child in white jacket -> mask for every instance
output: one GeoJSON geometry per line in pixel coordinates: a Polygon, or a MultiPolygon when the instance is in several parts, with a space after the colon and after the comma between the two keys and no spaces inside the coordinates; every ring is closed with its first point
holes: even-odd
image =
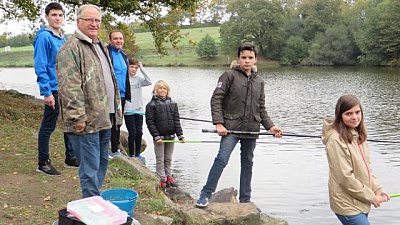
{"type": "Polygon", "coordinates": [[[142,64],[134,57],[129,57],[129,75],[131,94],[131,101],[126,101],[124,118],[125,122],[128,132],[128,141],[129,155],[132,157],[138,157],[145,165],[145,160],[140,154],[140,150],[142,142],[142,137],[143,133],[142,129],[143,123],[143,115],[145,114],[145,110],[143,106],[142,93],[142,87],[152,85],[151,81],[144,69],[142,64]],[[140,68],[141,73],[137,73],[140,68]]]}

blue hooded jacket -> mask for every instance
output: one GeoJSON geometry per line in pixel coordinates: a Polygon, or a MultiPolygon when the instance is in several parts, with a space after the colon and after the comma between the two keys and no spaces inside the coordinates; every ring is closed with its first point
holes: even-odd
{"type": "Polygon", "coordinates": [[[66,39],[63,35],[59,36],[55,35],[49,26],[44,26],[42,25],[37,33],[36,37],[33,42],[34,50],[34,66],[35,72],[37,76],[37,82],[39,86],[40,91],[40,95],[44,96],[48,96],[52,95],[52,91],[57,91],[58,85],[55,66],[57,54],[62,44],[66,42],[66,39]]]}
{"type": "Polygon", "coordinates": [[[130,87],[129,80],[129,62],[127,54],[122,50],[123,49],[118,50],[110,44],[106,47],[108,48],[110,58],[113,65],[114,70],[120,92],[120,96],[126,100],[130,101],[131,99],[130,87]]]}

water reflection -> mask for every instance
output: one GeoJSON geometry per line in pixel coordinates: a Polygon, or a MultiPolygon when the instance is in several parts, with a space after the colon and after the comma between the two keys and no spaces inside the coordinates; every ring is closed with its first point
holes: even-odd
{"type": "MultiPolygon", "coordinates": [[[[279,69],[261,69],[260,75],[265,79],[267,109],[274,122],[288,132],[316,136],[321,135],[322,119],[334,117],[334,108],[337,100],[343,93],[352,93],[358,96],[364,107],[366,123],[370,139],[399,141],[400,131],[398,125],[400,121],[399,106],[400,85],[398,69],[353,68],[281,68],[279,69]]],[[[285,137],[281,139],[275,139],[270,136],[262,136],[255,153],[252,189],[252,200],[264,211],[274,216],[288,220],[290,224],[299,225],[320,224],[318,225],[339,224],[336,218],[330,210],[328,196],[328,167],[324,147],[318,138],[285,137]]],[[[211,120],[210,111],[210,98],[218,78],[225,68],[146,68],[153,83],[160,79],[166,80],[171,86],[173,100],[177,101],[182,116],[195,119],[211,120]]],[[[186,144],[175,144],[173,167],[177,182],[195,198],[205,182],[210,168],[218,149],[218,144],[186,144]]],[[[400,193],[400,181],[399,177],[400,155],[399,144],[376,143],[370,142],[372,167],[388,193],[400,193]]],[[[0,81],[2,86],[8,89],[12,88],[35,96],[39,94],[32,68],[24,69],[3,69],[0,73],[0,81]]],[[[398,224],[400,207],[399,199],[393,199],[388,203],[383,204],[381,208],[371,210],[370,219],[372,224],[398,224]]],[[[219,141],[219,137],[215,134],[201,132],[202,128],[215,129],[211,123],[188,120],[181,120],[186,140],[204,140],[219,141]]],[[[230,161],[221,178],[218,188],[239,187],[240,161],[240,152],[237,147],[232,154],[230,161]]],[[[151,138],[145,127],[145,137],[149,144],[148,149],[144,152],[150,169],[155,171],[155,162],[151,138]]],[[[145,87],[143,91],[145,104],[150,100],[152,87],[145,87]]]]}

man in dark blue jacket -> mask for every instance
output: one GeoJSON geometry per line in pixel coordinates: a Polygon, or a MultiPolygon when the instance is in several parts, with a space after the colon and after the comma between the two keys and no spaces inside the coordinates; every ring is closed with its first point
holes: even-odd
{"type": "MultiPolygon", "coordinates": [[[[34,51],[34,68],[37,76],[37,80],[40,90],[40,95],[44,96],[45,106],[41,125],[38,136],[38,166],[37,171],[48,175],[59,176],[60,174],[51,164],[49,152],[49,143],[50,137],[55,128],[59,113],[58,92],[57,93],[58,85],[55,68],[56,56],[61,46],[66,40],[60,30],[64,20],[64,15],[62,6],[58,3],[53,2],[47,5],[45,9],[45,17],[48,22],[48,25],[42,26],[38,32],[37,32],[35,40],[33,41],[34,51]]],[[[64,164],[67,167],[78,167],[78,163],[75,157],[69,140],[66,134],[64,134],[64,139],[66,151],[65,153],[66,157],[64,164]]]]}
{"type": "MultiPolygon", "coordinates": [[[[119,89],[121,98],[122,109],[124,112],[125,100],[130,101],[131,99],[128,66],[129,68],[129,62],[128,58],[126,54],[122,49],[124,42],[124,38],[122,32],[118,30],[114,30],[109,33],[110,45],[107,46],[109,52],[110,58],[112,62],[115,75],[119,89]]],[[[110,159],[115,155],[121,154],[119,149],[120,141],[120,127],[114,124],[111,130],[111,150],[110,159]]],[[[113,115],[111,115],[111,119],[114,120],[113,115]]]]}

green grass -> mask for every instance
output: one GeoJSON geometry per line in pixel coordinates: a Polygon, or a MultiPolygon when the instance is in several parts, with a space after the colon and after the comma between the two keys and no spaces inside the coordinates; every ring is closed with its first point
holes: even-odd
{"type": "Polygon", "coordinates": [[[0,67],[33,67],[33,47],[34,46],[30,45],[29,46],[19,47],[11,47],[11,49],[9,52],[5,52],[3,47],[2,49],[1,47],[0,54],[0,58],[2,59],[0,62],[0,67]]]}
{"type": "MultiPolygon", "coordinates": [[[[136,33],[136,44],[140,47],[140,51],[136,55],[139,60],[143,62],[147,66],[206,66],[229,65],[227,57],[219,56],[214,59],[199,58],[195,51],[195,43],[197,43],[208,34],[216,41],[217,45],[220,43],[219,32],[219,27],[207,27],[203,28],[181,29],[182,37],[176,48],[178,49],[173,49],[170,43],[164,43],[168,50],[168,56],[163,56],[157,53],[154,44],[153,38],[150,32],[140,33],[136,33]]],[[[0,58],[3,58],[0,62],[0,67],[33,67],[33,49],[32,44],[28,46],[11,48],[11,52],[4,52],[4,47],[0,52],[0,58]]]]}
{"type": "MultiPolygon", "coordinates": [[[[11,95],[3,90],[0,94],[0,153],[1,157],[0,164],[0,225],[5,224],[50,224],[58,218],[58,210],[66,207],[67,203],[81,198],[81,191],[79,183],[78,173],[76,169],[66,169],[62,166],[64,158],[63,134],[60,120],[50,140],[50,151],[52,163],[63,175],[59,177],[49,177],[35,171],[37,167],[37,135],[41,122],[44,102],[17,95],[11,95]],[[35,104],[32,102],[40,102],[35,104]]],[[[152,182],[146,177],[136,172],[129,166],[116,159],[110,161],[107,176],[102,190],[113,188],[133,188],[139,192],[140,199],[137,203],[137,210],[141,213],[151,213],[155,212],[160,215],[165,215],[176,217],[172,209],[165,205],[163,192],[155,189],[157,182],[152,182]]]]}
{"type": "MultiPolygon", "coordinates": [[[[177,45],[177,49],[173,49],[170,43],[164,43],[167,49],[168,55],[162,55],[158,54],[155,48],[153,38],[150,32],[140,33],[135,34],[136,38],[135,42],[140,48],[139,52],[137,52],[136,56],[144,65],[149,66],[212,66],[229,66],[231,61],[235,58],[235,56],[231,57],[218,55],[216,58],[201,58],[197,56],[195,49],[197,43],[208,34],[213,38],[218,46],[220,43],[219,27],[205,27],[201,28],[181,29],[182,37],[177,45]]],[[[30,46],[11,48],[11,52],[0,51],[0,67],[33,67],[33,48],[30,44],[30,46]]],[[[261,67],[277,67],[276,63],[265,60],[259,58],[257,65],[261,67]]]]}
{"type": "Polygon", "coordinates": [[[179,32],[183,35],[177,46],[177,49],[173,49],[170,43],[166,43],[166,47],[168,48],[168,56],[160,56],[155,50],[153,39],[150,32],[136,34],[136,44],[140,47],[140,51],[137,54],[137,58],[148,66],[207,66],[228,65],[227,57],[223,56],[219,56],[213,59],[199,58],[195,51],[195,45],[208,34],[214,39],[217,45],[220,44],[219,27],[206,27],[202,28],[183,29],[179,32]]]}

